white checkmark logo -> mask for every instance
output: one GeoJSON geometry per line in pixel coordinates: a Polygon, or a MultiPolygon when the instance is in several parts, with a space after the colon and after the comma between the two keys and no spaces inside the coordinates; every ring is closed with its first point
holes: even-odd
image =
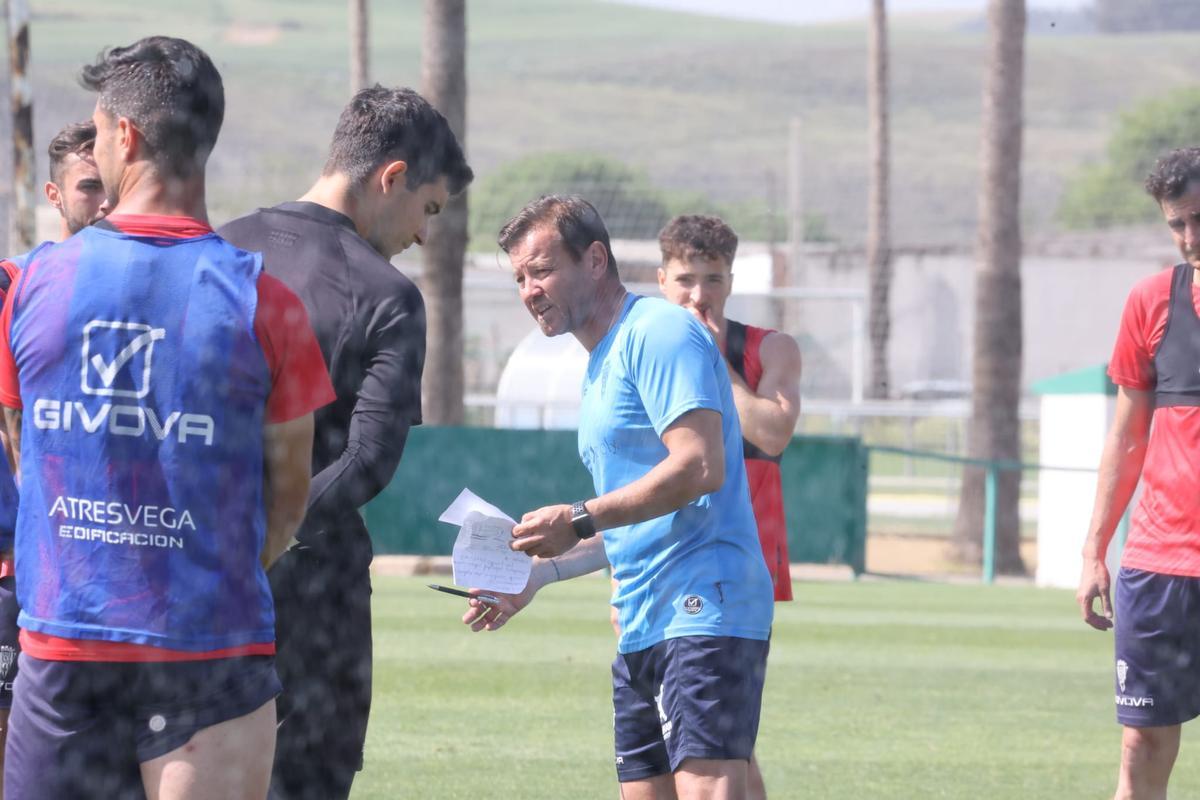
{"type": "Polygon", "coordinates": [[[104,386],[111,387],[112,383],[120,369],[126,364],[146,345],[165,338],[165,329],[152,329],[139,335],[129,342],[114,358],[111,363],[106,364],[102,356],[98,354],[92,355],[91,362],[99,375],[104,386]]]}
{"type": "Polygon", "coordinates": [[[93,320],[84,326],[81,359],[81,389],[84,394],[96,396],[144,398],[149,394],[152,356],[155,342],[166,338],[166,330],[142,323],[102,320],[93,320]],[[120,383],[113,385],[122,369],[132,377],[133,386],[123,387],[120,383]],[[105,356],[109,348],[120,348],[110,360],[105,356]],[[139,354],[141,365],[135,367],[139,354]]]}

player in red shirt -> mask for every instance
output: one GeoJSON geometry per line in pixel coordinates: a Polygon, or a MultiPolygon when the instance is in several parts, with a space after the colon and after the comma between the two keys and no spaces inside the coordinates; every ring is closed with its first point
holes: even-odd
{"type": "Polygon", "coordinates": [[[104,204],[105,194],[93,153],[95,126],[91,119],[67,125],[55,136],[48,148],[50,163],[50,180],[44,184],[44,193],[48,201],[60,214],[59,242],[103,217],[108,209],[104,204]]]}
{"type": "MultiPolygon", "coordinates": [[[[748,326],[725,317],[724,309],[732,288],[732,266],[738,243],[737,235],[725,222],[714,216],[686,215],[673,218],[659,234],[663,265],[658,272],[659,287],[666,299],[689,310],[712,332],[726,360],[744,440],[743,446],[747,476],[762,549],[773,582],[775,601],[793,600],[779,459],[793,435],[800,408],[801,353],[793,337],[780,332],[748,326]]],[[[757,762],[752,757],[749,775],[749,798],[766,798],[765,786],[757,762]]]]}
{"type": "Polygon", "coordinates": [[[1117,720],[1124,726],[1117,798],[1164,798],[1180,742],[1181,724],[1200,715],[1200,630],[1195,611],[1200,600],[1200,388],[1200,188],[1200,147],[1174,151],[1159,161],[1146,181],[1146,189],[1159,205],[1184,262],[1139,281],[1128,296],[1108,373],[1118,388],[1115,416],[1104,446],[1093,513],[1083,551],[1083,568],[1077,599],[1086,623],[1102,631],[1115,627],[1115,679],[1117,720]],[[1143,490],[1133,514],[1112,599],[1105,558],[1109,543],[1140,480],[1143,490]]]}

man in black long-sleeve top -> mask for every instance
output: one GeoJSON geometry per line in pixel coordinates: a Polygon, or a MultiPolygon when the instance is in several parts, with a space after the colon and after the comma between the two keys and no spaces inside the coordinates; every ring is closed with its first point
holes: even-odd
{"type": "Polygon", "coordinates": [[[393,267],[388,259],[413,244],[423,244],[429,220],[474,177],[446,120],[413,90],[376,87],[357,92],[340,117],[322,176],[300,200],[257,211],[220,228],[219,234],[242,249],[263,252],[265,269],[284,281],[304,302],[331,374],[338,400],[317,413],[309,507],[295,545],[269,573],[277,615],[277,666],[283,685],[271,799],[333,800],[348,797],[355,772],[361,768],[371,693],[370,538],[358,510],[391,481],[411,426],[421,422],[421,378],[426,344],[423,300],[415,285],[393,267]]]}

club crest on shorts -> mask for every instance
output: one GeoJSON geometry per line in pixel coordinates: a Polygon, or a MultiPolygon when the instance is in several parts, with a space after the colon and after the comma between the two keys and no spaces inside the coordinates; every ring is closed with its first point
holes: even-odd
{"type": "Polygon", "coordinates": [[[1125,692],[1126,688],[1126,679],[1128,672],[1128,665],[1123,659],[1118,659],[1116,663],[1116,673],[1118,682],[1121,692],[1125,692]]]}
{"type": "Polygon", "coordinates": [[[682,607],[684,612],[691,615],[698,614],[703,608],[703,602],[702,598],[696,595],[689,595],[684,599],[682,607]]]}
{"type": "Polygon", "coordinates": [[[0,645],[0,680],[6,680],[16,659],[17,653],[14,647],[7,645],[0,645]]]}

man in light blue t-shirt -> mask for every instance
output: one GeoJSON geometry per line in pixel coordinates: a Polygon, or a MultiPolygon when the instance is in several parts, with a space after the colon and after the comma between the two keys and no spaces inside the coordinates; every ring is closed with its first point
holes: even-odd
{"type": "Polygon", "coordinates": [[[726,367],[712,336],[689,312],[664,300],[630,295],[621,284],[605,227],[596,209],[579,197],[546,196],[528,205],[501,230],[498,242],[510,258],[523,303],[548,337],[571,332],[590,353],[582,400],[578,452],[594,479],[596,498],[530,511],[514,529],[514,547],[536,557],[526,591],[489,606],[475,600],[463,620],[475,630],[495,630],[531,601],[541,586],[611,566],[619,586],[613,599],[622,631],[613,673],[617,773],[625,799],[662,796],[732,798],[745,796],[748,763],[757,732],[773,605],[771,581],[760,550],[743,461],[742,436],[726,367]]]}

